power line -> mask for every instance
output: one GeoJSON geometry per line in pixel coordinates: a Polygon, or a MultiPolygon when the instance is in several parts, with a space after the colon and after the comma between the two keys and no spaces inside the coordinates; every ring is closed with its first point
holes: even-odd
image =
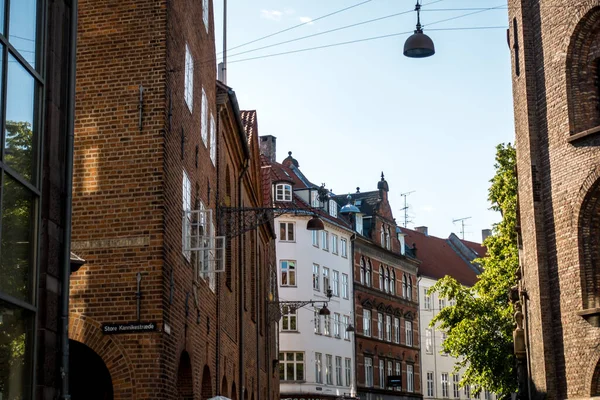
{"type": "MultiPolygon", "coordinates": [[[[333,12],[319,17],[293,26],[273,33],[256,39],[228,49],[228,50],[232,50],[269,38],[274,36],[297,28],[326,18],[343,12],[362,5],[370,2],[373,0],[366,0],[359,3],[353,5],[333,12]]],[[[220,52],[216,54],[223,54],[220,52]]]]}
{"type": "MultiPolygon", "coordinates": [[[[348,41],[313,47],[294,50],[278,53],[274,53],[265,55],[230,61],[229,63],[235,63],[279,56],[327,48],[352,44],[362,42],[375,40],[409,34],[413,34],[413,30],[401,32],[391,34],[348,41]]],[[[445,31],[468,30],[506,29],[509,27],[505,26],[481,26],[479,27],[464,27],[428,29],[428,31],[445,31]]]]}
{"type": "Polygon", "coordinates": [[[423,27],[425,27],[445,22],[477,14],[484,12],[493,10],[498,9],[501,7],[506,7],[504,3],[494,7],[486,8],[472,12],[464,14],[463,14],[449,18],[437,21],[428,24],[424,24],[423,27]]]}

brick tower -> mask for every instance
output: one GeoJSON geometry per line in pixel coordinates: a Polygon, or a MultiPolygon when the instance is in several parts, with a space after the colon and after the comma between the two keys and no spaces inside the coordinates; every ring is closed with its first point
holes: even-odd
{"type": "Polygon", "coordinates": [[[569,1],[561,0],[509,0],[509,25],[508,39],[511,52],[519,188],[520,300],[524,321],[526,353],[523,358],[528,368],[530,398],[580,398],[600,395],[600,225],[600,2],[596,0],[569,1]]]}

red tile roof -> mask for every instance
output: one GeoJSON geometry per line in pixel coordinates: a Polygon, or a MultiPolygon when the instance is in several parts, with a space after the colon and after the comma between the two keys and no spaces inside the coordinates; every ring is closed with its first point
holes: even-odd
{"type": "Polygon", "coordinates": [[[422,262],[419,267],[419,274],[434,279],[440,279],[447,275],[452,276],[465,286],[472,286],[476,283],[477,279],[476,267],[468,264],[451,246],[449,240],[423,234],[406,228],[401,228],[401,231],[406,234],[405,241],[406,245],[411,247],[416,244],[416,258],[422,262]]]}
{"type": "Polygon", "coordinates": [[[240,110],[240,116],[243,123],[246,134],[248,139],[248,143],[250,143],[254,135],[257,134],[258,129],[257,128],[257,115],[256,110],[240,110]]]}

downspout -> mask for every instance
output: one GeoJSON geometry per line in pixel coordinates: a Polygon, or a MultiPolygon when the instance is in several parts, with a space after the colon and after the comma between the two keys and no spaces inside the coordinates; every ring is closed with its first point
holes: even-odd
{"type": "MultiPolygon", "coordinates": [[[[221,274],[216,273],[216,328],[216,392],[217,396],[221,395],[220,359],[220,332],[221,328],[220,319],[220,308],[221,286],[221,274]]],[[[218,141],[217,139],[216,154],[216,184],[215,211],[219,209],[219,204],[220,198],[219,194],[220,184],[220,166],[221,164],[219,155],[220,155],[218,141]]],[[[219,134],[220,120],[219,111],[217,106],[216,137],[219,138],[219,134]]],[[[219,225],[217,225],[219,228],[221,220],[219,221],[219,225]]],[[[225,234],[223,231],[221,234],[225,234]]]]}
{"type": "Polygon", "coordinates": [[[351,246],[349,258],[350,259],[352,279],[352,309],[354,326],[355,330],[353,335],[354,339],[354,343],[352,347],[353,355],[353,361],[351,365],[353,366],[353,370],[351,386],[351,396],[358,398],[357,373],[357,365],[356,346],[357,348],[356,333],[357,324],[356,317],[356,304],[355,299],[356,295],[354,286],[355,278],[354,270],[355,266],[355,241],[357,237],[356,233],[353,233],[350,237],[350,242],[351,246]]]}
{"type": "Polygon", "coordinates": [[[72,208],[73,170],[74,148],[75,93],[76,77],[76,64],[78,0],[71,0],[70,28],[69,69],[67,121],[66,155],[65,178],[65,199],[63,241],[63,259],[61,283],[61,364],[60,368],[61,376],[61,398],[66,400],[71,398],[69,391],[69,338],[68,329],[69,319],[70,263],[72,208]]]}
{"type": "MultiPolygon", "coordinates": [[[[256,385],[257,389],[257,400],[261,400],[260,387],[260,374],[260,360],[261,356],[260,349],[260,315],[257,310],[261,308],[260,307],[257,302],[258,309],[255,309],[256,315],[256,325],[255,323],[256,331],[256,347],[257,369],[257,381],[256,385]]],[[[260,237],[258,233],[259,228],[254,231],[255,238],[254,242],[255,246],[254,251],[254,263],[255,269],[254,273],[256,277],[255,282],[255,296],[260,297],[260,287],[259,283],[261,280],[260,267],[259,262],[260,260],[258,256],[259,247],[258,245],[260,237]]],[[[256,298],[252,300],[256,302],[256,298]]]]}
{"type": "MultiPolygon", "coordinates": [[[[239,328],[239,346],[238,350],[239,354],[239,390],[240,394],[239,399],[244,400],[244,391],[245,387],[244,382],[244,319],[243,321],[244,313],[244,299],[243,282],[240,275],[238,278],[238,294],[239,304],[238,308],[239,328]]],[[[243,168],[238,178],[238,209],[243,208],[242,195],[242,183],[244,175],[246,174],[249,167],[249,157],[246,157],[243,168]]],[[[238,258],[240,269],[244,268],[243,263],[243,250],[240,246],[238,253],[238,258]]],[[[241,212],[238,217],[238,226],[243,226],[243,218],[241,212]]],[[[239,119],[239,112],[235,112],[238,116],[239,119]]],[[[244,142],[246,149],[248,145],[244,142]]],[[[240,242],[241,238],[237,240],[240,242]]]]}

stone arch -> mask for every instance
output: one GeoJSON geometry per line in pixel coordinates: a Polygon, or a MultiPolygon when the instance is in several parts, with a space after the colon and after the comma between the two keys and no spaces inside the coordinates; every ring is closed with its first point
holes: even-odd
{"type": "Polygon", "coordinates": [[[600,79],[600,7],[592,7],[578,22],[571,36],[567,51],[566,66],[566,82],[569,123],[570,134],[577,134],[600,126],[600,79]]]}
{"type": "MultiPolygon", "coordinates": [[[[580,274],[582,293],[582,302],[583,310],[591,310],[600,308],[600,179],[597,179],[595,183],[591,186],[585,197],[581,206],[579,217],[579,239],[580,261],[580,274]]],[[[599,321],[591,321],[594,325],[598,325],[599,321]]],[[[597,312],[596,314],[593,319],[598,319],[597,312]]]]}
{"type": "Polygon", "coordinates": [[[176,385],[177,391],[177,400],[194,400],[193,380],[193,376],[191,360],[187,351],[183,351],[181,354],[177,374],[177,381],[176,385]]]}
{"type": "Polygon", "coordinates": [[[113,389],[112,378],[106,365],[99,355],[83,343],[73,340],[69,340],[69,394],[73,400],[113,400],[114,396],[113,389]]]}
{"type": "Polygon", "coordinates": [[[237,394],[235,382],[232,383],[231,394],[231,400],[237,400],[237,394]]]}
{"type": "MultiPolygon", "coordinates": [[[[595,366],[591,375],[591,379],[589,381],[589,396],[592,397],[600,396],[600,357],[595,353],[594,358],[596,361],[595,366]]],[[[588,372],[587,378],[589,378],[589,374],[588,372]]]]}
{"type": "Polygon", "coordinates": [[[221,393],[219,393],[223,396],[228,397],[228,393],[229,389],[226,376],[223,376],[222,382],[221,385],[221,393]]]}
{"type": "Polygon", "coordinates": [[[104,362],[112,379],[113,387],[113,394],[115,398],[124,398],[136,400],[136,381],[133,371],[132,363],[128,355],[120,342],[113,336],[103,335],[101,331],[101,325],[93,319],[88,317],[83,318],[79,315],[71,313],[69,324],[69,339],[76,341],[85,345],[98,355],[104,362]]]}
{"type": "Polygon", "coordinates": [[[213,395],[213,390],[211,376],[210,369],[207,364],[206,366],[205,364],[203,371],[202,379],[201,394],[201,399],[206,400],[210,399],[213,395]]]}

